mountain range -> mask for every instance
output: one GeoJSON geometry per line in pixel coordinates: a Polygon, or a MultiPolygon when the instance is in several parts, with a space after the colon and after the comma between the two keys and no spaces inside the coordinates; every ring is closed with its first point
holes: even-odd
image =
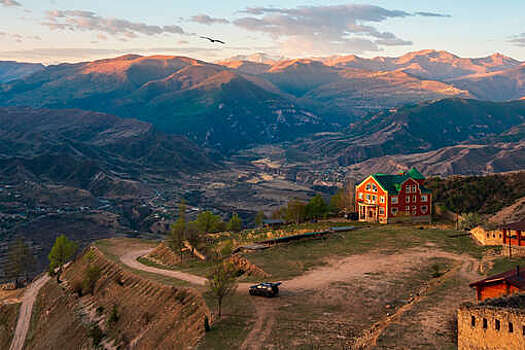
{"type": "Polygon", "coordinates": [[[410,104],[456,97],[492,101],[507,101],[525,97],[525,63],[497,54],[481,58],[461,58],[445,51],[422,50],[397,57],[379,57],[370,59],[350,56],[298,59],[271,58],[263,55],[241,56],[215,63],[209,63],[184,57],[164,56],[145,57],[134,55],[83,63],[48,66],[33,73],[5,83],[0,87],[0,105],[58,109],[65,108],[85,109],[148,122],[163,132],[184,135],[196,143],[218,152],[229,153],[254,145],[289,141],[318,132],[342,130],[369,114],[410,104]]]}

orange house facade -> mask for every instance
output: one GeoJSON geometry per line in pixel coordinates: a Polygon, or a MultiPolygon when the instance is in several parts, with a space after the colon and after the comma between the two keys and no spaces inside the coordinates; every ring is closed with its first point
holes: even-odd
{"type": "Polygon", "coordinates": [[[355,196],[356,210],[359,217],[359,221],[380,223],[384,224],[398,222],[431,222],[432,192],[424,187],[424,182],[425,178],[417,169],[413,168],[408,171],[403,173],[394,175],[377,173],[369,176],[356,186],[355,196]]]}
{"type": "Polygon", "coordinates": [[[520,271],[520,267],[518,265],[516,268],[499,274],[490,276],[482,280],[470,284],[469,286],[476,289],[476,299],[479,301],[483,301],[487,299],[498,298],[508,296],[512,294],[521,293],[525,292],[525,273],[520,271]]]}

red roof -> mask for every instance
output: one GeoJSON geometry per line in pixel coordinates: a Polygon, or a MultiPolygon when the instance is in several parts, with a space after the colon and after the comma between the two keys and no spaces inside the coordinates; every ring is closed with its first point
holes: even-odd
{"type": "Polygon", "coordinates": [[[511,270],[498,274],[490,276],[484,279],[470,284],[469,287],[488,286],[495,285],[505,283],[507,283],[513,286],[522,290],[525,290],[525,270],[516,268],[511,270]],[[519,275],[517,274],[519,270],[519,275]]]}

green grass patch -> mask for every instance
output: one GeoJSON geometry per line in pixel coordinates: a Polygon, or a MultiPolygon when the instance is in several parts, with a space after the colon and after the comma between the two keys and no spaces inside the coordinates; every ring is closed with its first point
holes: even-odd
{"type": "Polygon", "coordinates": [[[510,259],[507,257],[502,257],[497,259],[493,260],[494,265],[492,267],[488,272],[488,275],[498,274],[512,269],[515,269],[518,264],[525,274],[525,258],[514,258],[510,259]]]}

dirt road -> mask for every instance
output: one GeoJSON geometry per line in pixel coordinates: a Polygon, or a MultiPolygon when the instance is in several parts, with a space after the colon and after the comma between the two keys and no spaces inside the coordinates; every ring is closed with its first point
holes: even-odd
{"type": "Polygon", "coordinates": [[[121,262],[126,265],[132,268],[139,270],[169,277],[189,282],[193,284],[200,285],[205,285],[206,278],[183,272],[180,271],[161,269],[150,266],[145,265],[137,261],[138,258],[147,254],[154,249],[148,249],[146,250],[141,250],[129,251],[120,257],[121,262]]]}
{"type": "Polygon", "coordinates": [[[51,278],[46,274],[29,285],[24,293],[22,300],[14,336],[9,350],[22,350],[29,329],[33,307],[35,301],[39,291],[51,278]]]}

